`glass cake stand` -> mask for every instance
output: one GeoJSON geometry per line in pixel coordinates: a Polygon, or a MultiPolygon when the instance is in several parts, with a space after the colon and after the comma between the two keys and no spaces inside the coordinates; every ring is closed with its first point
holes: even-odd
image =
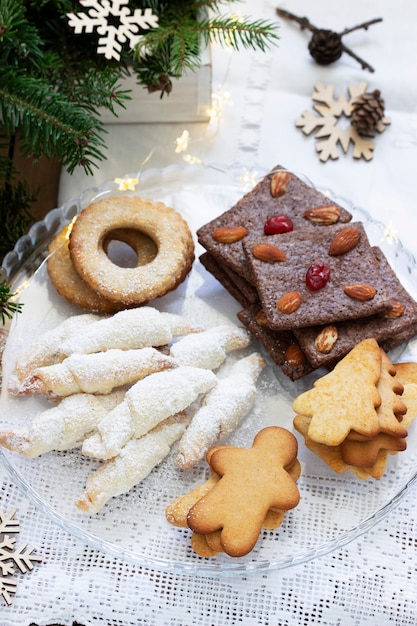
{"type": "MultiPolygon", "coordinates": [[[[373,527],[403,499],[417,480],[417,428],[412,426],[409,433],[407,450],[389,458],[386,472],[380,480],[360,480],[350,473],[336,474],[308,450],[299,436],[299,455],[302,471],[298,484],[302,501],[296,508],[286,513],[282,526],[274,531],[263,531],[255,549],[247,556],[233,559],[223,554],[207,560],[197,556],[190,547],[190,531],[173,527],[166,521],[164,511],[170,501],[204,481],[209,472],[204,461],[191,470],[182,472],[175,467],[175,450],[143,481],[127,493],[114,498],[96,515],[81,514],[73,504],[83,491],[87,477],[101,462],[81,456],[80,449],[48,453],[36,459],[26,459],[5,449],[0,450],[0,457],[12,478],[47,516],[75,537],[108,554],[139,565],[167,572],[206,576],[244,575],[282,569],[311,560],[344,546],[373,527]]],[[[22,312],[15,316],[7,332],[3,363],[3,388],[1,396],[1,429],[20,423],[49,406],[45,399],[34,397],[11,397],[6,390],[6,384],[19,350],[29,341],[69,316],[81,313],[57,295],[48,278],[45,261],[48,245],[56,233],[94,199],[120,194],[137,195],[161,201],[175,208],[188,222],[192,231],[229,208],[268,172],[245,170],[240,166],[174,166],[159,170],[151,169],[143,172],[135,190],[120,191],[114,180],[90,189],[50,213],[19,241],[3,261],[3,275],[9,279],[23,306],[22,312]]],[[[226,322],[238,323],[235,315],[241,308],[197,260],[202,250],[196,241],[196,261],[189,277],[177,290],[151,303],[158,309],[182,314],[197,323],[207,327],[226,322]]],[[[294,383],[283,377],[267,355],[267,366],[259,379],[257,401],[252,411],[228,440],[232,445],[250,446],[255,435],[264,426],[277,424],[293,430],[291,405],[294,397],[311,386],[314,377],[310,376],[294,383]]],[[[364,223],[371,244],[380,246],[405,287],[416,298],[417,273],[415,260],[400,243],[387,237],[384,225],[374,220],[362,209],[329,190],[319,190],[352,212],[353,219],[364,223]]],[[[391,355],[392,360],[417,360],[417,347],[415,339],[391,355]]],[[[250,349],[261,349],[255,342],[250,349]]]]}

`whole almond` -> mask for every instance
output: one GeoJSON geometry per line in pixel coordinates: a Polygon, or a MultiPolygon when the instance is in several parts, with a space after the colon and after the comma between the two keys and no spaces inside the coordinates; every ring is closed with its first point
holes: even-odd
{"type": "Polygon", "coordinates": [[[271,180],[270,190],[272,197],[276,198],[281,196],[286,193],[286,188],[288,183],[291,178],[291,173],[284,171],[277,171],[273,176],[271,180]]]}
{"type": "Polygon", "coordinates": [[[262,261],[269,262],[286,261],[286,256],[285,252],[273,244],[269,243],[256,244],[252,249],[253,256],[262,261]]]}
{"type": "Polygon", "coordinates": [[[301,294],[297,291],[290,291],[283,294],[277,303],[277,307],[280,312],[284,314],[290,314],[296,311],[300,306],[302,302],[302,298],[301,294]]]}
{"type": "Polygon", "coordinates": [[[337,223],[340,217],[340,209],[335,205],[321,205],[305,211],[303,217],[307,219],[314,224],[323,225],[329,225],[337,223]]]}
{"type": "Polygon", "coordinates": [[[393,300],[391,303],[392,307],[390,311],[385,314],[384,317],[388,319],[395,319],[403,316],[405,312],[405,308],[403,304],[398,301],[393,300]]]}
{"type": "Polygon", "coordinates": [[[343,289],[344,291],[350,298],[361,301],[367,301],[373,299],[376,294],[376,289],[369,285],[361,283],[346,285],[343,289]]]}
{"type": "Polygon", "coordinates": [[[324,327],[316,337],[315,342],[315,347],[320,353],[327,354],[331,352],[338,339],[338,332],[336,326],[332,325],[327,325],[329,326],[324,327]]]}
{"type": "Polygon", "coordinates": [[[235,226],[233,227],[218,227],[213,231],[212,235],[215,240],[220,243],[233,243],[238,241],[244,238],[248,234],[248,230],[244,227],[235,226]]]}
{"type": "Polygon", "coordinates": [[[261,309],[256,315],[255,319],[257,324],[264,327],[268,326],[268,321],[264,311],[261,309]]]}
{"type": "Polygon", "coordinates": [[[297,367],[303,364],[306,358],[298,343],[294,343],[289,345],[284,354],[286,362],[292,367],[297,367]]]}
{"type": "Polygon", "coordinates": [[[356,227],[350,226],[352,227],[347,227],[339,231],[334,237],[330,245],[329,251],[329,255],[334,256],[344,254],[348,252],[354,248],[358,243],[360,239],[360,233],[356,227]]]}

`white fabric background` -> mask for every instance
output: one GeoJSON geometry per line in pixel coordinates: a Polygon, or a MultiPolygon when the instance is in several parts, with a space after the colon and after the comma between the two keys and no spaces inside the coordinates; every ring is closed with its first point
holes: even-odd
{"type": "MultiPolygon", "coordinates": [[[[266,54],[247,51],[235,55],[215,46],[213,50],[213,91],[223,87],[231,96],[217,125],[166,124],[129,126],[109,125],[108,158],[91,178],[80,171],[62,177],[60,197],[63,202],[88,187],[138,169],[153,148],[148,167],[160,167],[182,160],[175,152],[175,140],[187,127],[191,136],[190,152],[197,153],[205,163],[232,163],[269,168],[278,163],[305,174],[317,185],[330,188],[368,210],[374,218],[393,225],[405,246],[417,255],[415,182],[417,158],[417,4],[408,0],[353,0],[335,5],[334,0],[288,0],[280,5],[301,16],[307,15],[316,26],[338,30],[379,16],[384,22],[346,36],[343,42],[375,67],[375,73],[366,72],[348,55],[330,67],[320,67],[313,62],[306,47],[310,35],[292,23],[280,20],[280,45],[266,54]],[[350,153],[333,162],[320,163],[311,137],[306,137],[295,126],[295,120],[312,105],[311,96],[314,84],[320,81],[345,91],[348,84],[363,81],[382,92],[391,126],[377,138],[373,161],[354,161],[350,153]]],[[[372,530],[340,550],[304,565],[253,577],[217,579],[169,575],[141,569],[107,557],[72,538],[39,512],[0,469],[0,509],[7,511],[16,506],[21,525],[20,538],[36,547],[44,560],[31,573],[18,578],[18,590],[11,607],[0,605],[0,626],[28,626],[32,621],[42,626],[53,623],[71,625],[74,620],[84,624],[171,626],[221,626],[225,624],[259,625],[384,626],[411,626],[417,624],[417,490],[410,490],[397,509],[372,530]]],[[[248,0],[232,6],[243,14],[261,18],[275,19],[275,2],[248,0]]]]}

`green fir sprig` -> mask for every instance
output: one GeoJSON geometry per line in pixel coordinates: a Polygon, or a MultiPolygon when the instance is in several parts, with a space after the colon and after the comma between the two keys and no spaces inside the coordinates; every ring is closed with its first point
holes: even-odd
{"type": "Polygon", "coordinates": [[[89,174],[97,163],[105,159],[105,129],[100,117],[100,108],[104,107],[115,113],[118,105],[124,107],[129,95],[121,86],[121,77],[126,71],[123,64],[108,63],[97,54],[91,38],[75,36],[68,28],[66,14],[74,9],[78,3],[66,0],[0,0],[0,116],[4,132],[10,137],[19,132],[25,154],[35,160],[43,156],[58,159],[70,173],[79,165],[89,174]]]}
{"type": "Polygon", "coordinates": [[[24,303],[18,303],[13,301],[12,298],[16,296],[16,294],[11,292],[11,288],[6,279],[0,282],[0,320],[3,327],[6,323],[7,319],[11,320],[15,313],[21,312],[22,307],[24,303]]]}
{"type": "MultiPolygon", "coordinates": [[[[250,48],[264,51],[278,41],[277,24],[248,18],[223,16],[224,7],[239,3],[239,0],[131,0],[127,6],[132,14],[136,8],[150,8],[158,18],[158,27],[143,32],[143,37],[134,50],[122,49],[120,60],[109,60],[97,52],[98,32],[76,34],[68,25],[68,14],[83,10],[79,0],[0,0],[0,135],[8,138],[9,146],[0,151],[0,220],[13,222],[8,198],[12,197],[15,220],[12,231],[27,226],[26,199],[36,194],[32,190],[12,189],[17,183],[12,167],[15,146],[20,139],[24,154],[35,162],[42,156],[58,160],[71,173],[79,166],[89,174],[106,158],[106,129],[101,120],[101,109],[106,109],[117,115],[119,110],[128,106],[129,92],[123,88],[123,77],[134,73],[138,83],[150,92],[160,91],[161,97],[173,90],[174,81],[187,72],[197,70],[202,63],[202,52],[208,43],[213,42],[233,48],[250,48]],[[21,213],[15,205],[19,196],[23,202],[21,213]]],[[[14,242],[10,240],[5,247],[12,247],[14,242]]]]}
{"type": "Polygon", "coordinates": [[[172,79],[179,78],[187,71],[195,71],[201,63],[201,51],[210,43],[218,43],[236,50],[243,48],[259,49],[264,52],[278,41],[277,24],[262,20],[253,20],[247,17],[221,16],[221,6],[238,0],[233,0],[216,2],[212,0],[191,2],[159,3],[159,23],[158,28],[147,31],[133,52],[134,69],[138,76],[138,82],[148,87],[148,91],[161,90],[161,97],[172,90],[172,79]]]}
{"type": "Polygon", "coordinates": [[[105,128],[100,119],[100,109],[105,107],[116,115],[119,107],[126,107],[130,94],[123,89],[121,80],[126,74],[134,72],[138,83],[152,91],[159,89],[163,95],[172,89],[172,80],[179,78],[187,71],[195,71],[201,63],[201,50],[212,41],[237,49],[241,47],[264,50],[278,40],[276,23],[242,18],[224,17],[219,13],[224,5],[234,4],[239,0],[147,0],[129,2],[128,8],[133,12],[135,8],[150,8],[158,17],[158,27],[146,31],[135,50],[123,49],[120,61],[109,61],[97,52],[98,33],[75,34],[68,24],[67,15],[82,8],[78,0],[0,0],[0,116],[4,130],[10,136],[19,131],[26,154],[36,160],[42,155],[58,159],[70,173],[80,164],[88,174],[101,161],[105,159],[105,128]]]}

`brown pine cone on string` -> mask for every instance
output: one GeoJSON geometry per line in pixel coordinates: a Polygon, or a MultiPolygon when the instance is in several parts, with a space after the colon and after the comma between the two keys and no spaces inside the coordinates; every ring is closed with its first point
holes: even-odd
{"type": "Polygon", "coordinates": [[[327,65],[339,59],[344,52],[348,54],[361,64],[363,69],[367,69],[371,72],[374,72],[374,68],[343,44],[342,37],[350,33],[359,29],[363,29],[367,30],[371,25],[382,21],[382,18],[376,18],[362,23],[352,27],[348,27],[339,33],[326,29],[319,28],[313,25],[307,17],[300,17],[286,10],[278,7],[275,12],[281,17],[292,20],[298,23],[303,31],[306,29],[313,33],[312,38],[309,43],[308,47],[311,55],[318,64],[327,65]]]}
{"type": "Polygon", "coordinates": [[[322,29],[318,29],[313,32],[312,37],[308,45],[309,52],[316,62],[322,65],[327,65],[338,60],[341,57],[343,50],[341,35],[330,30],[322,29]]]}
{"type": "Polygon", "coordinates": [[[379,123],[384,117],[384,110],[385,104],[379,90],[375,89],[372,93],[366,92],[361,95],[352,103],[351,124],[360,136],[370,137],[374,137],[379,123]]]}

